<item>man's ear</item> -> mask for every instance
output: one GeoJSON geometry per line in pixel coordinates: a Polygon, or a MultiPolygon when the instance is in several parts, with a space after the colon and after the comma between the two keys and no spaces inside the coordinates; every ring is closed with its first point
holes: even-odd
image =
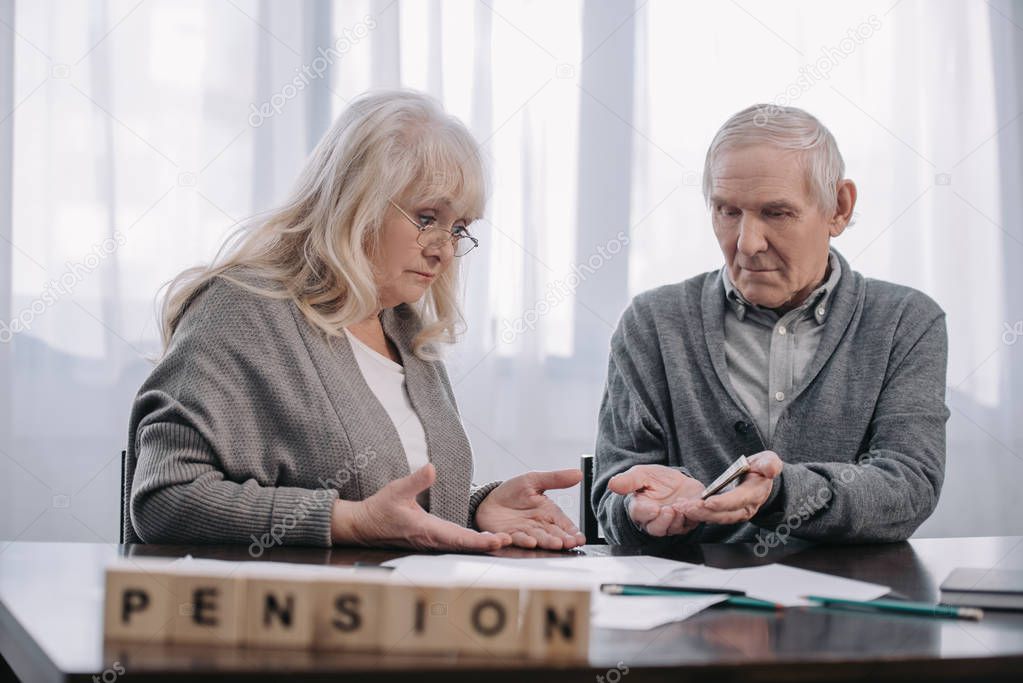
{"type": "Polygon", "coordinates": [[[831,237],[837,237],[842,234],[851,221],[857,198],[857,189],[855,183],[849,179],[844,179],[839,181],[837,189],[837,199],[835,212],[829,223],[829,232],[831,237]]]}

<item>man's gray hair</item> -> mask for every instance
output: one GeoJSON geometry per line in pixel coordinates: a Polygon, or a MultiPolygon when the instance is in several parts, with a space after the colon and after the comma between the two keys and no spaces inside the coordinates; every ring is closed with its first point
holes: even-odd
{"type": "Polygon", "coordinates": [[[711,170],[717,156],[722,150],[763,144],[787,150],[802,151],[810,193],[820,207],[827,212],[835,211],[837,203],[837,183],[844,178],[845,165],[833,135],[817,118],[802,109],[768,104],[756,104],[733,115],[719,129],[709,147],[706,157],[702,182],[704,198],[709,204],[713,183],[711,170]]]}

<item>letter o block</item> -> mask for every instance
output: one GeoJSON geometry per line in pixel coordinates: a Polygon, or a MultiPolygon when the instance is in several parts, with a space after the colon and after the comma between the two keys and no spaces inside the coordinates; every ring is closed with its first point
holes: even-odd
{"type": "Polygon", "coordinates": [[[462,590],[453,589],[454,597],[451,604],[451,620],[453,633],[459,652],[483,656],[509,656],[525,654],[525,644],[520,626],[520,591],[516,588],[492,588],[474,587],[462,590]]]}

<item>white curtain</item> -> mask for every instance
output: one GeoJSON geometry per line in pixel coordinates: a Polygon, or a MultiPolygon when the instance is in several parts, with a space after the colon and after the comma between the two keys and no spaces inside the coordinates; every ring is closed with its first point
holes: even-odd
{"type": "MultiPolygon", "coordinates": [[[[946,308],[949,328],[949,460],[941,505],[919,535],[1019,534],[1023,526],[1012,504],[1023,473],[1023,431],[1017,418],[1023,391],[1022,229],[1021,11],[1019,3],[891,0],[882,3],[609,1],[393,0],[274,2],[267,0],[95,0],[89,3],[0,0],[0,539],[116,540],[120,457],[131,402],[159,347],[153,306],[159,286],[187,266],[209,260],[234,224],[283,200],[311,147],[349,100],[369,88],[404,86],[429,91],[469,125],[485,149],[493,184],[488,216],[478,230],[483,246],[463,260],[468,334],[448,360],[482,482],[530,469],[573,466],[593,446],[610,334],[631,295],[720,266],[720,258],[700,194],[703,153],[716,128],[730,114],[755,101],[798,105],[818,115],[835,133],[860,192],[856,224],[835,244],[862,274],[919,287],[946,308]]],[[[575,516],[577,493],[555,496],[575,516]]]]}

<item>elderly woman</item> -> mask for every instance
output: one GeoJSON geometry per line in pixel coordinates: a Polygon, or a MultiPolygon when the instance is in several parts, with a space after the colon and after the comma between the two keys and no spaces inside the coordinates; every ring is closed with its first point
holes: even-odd
{"type": "Polygon", "coordinates": [[[441,344],[454,341],[460,317],[457,294],[458,260],[478,244],[469,227],[485,210],[484,174],[478,148],[466,129],[425,95],[402,91],[367,95],[355,101],[317,145],[287,203],[228,243],[212,265],[186,271],[171,283],[163,308],[164,355],[138,393],[130,420],[126,479],[130,504],[124,530],[127,542],[178,543],[245,543],[262,548],[279,543],[327,546],[337,544],[487,551],[511,544],[529,548],[569,549],[586,540],[543,491],[578,484],[580,471],[535,472],[483,486],[472,485],[472,453],[439,352],[441,344]]]}

